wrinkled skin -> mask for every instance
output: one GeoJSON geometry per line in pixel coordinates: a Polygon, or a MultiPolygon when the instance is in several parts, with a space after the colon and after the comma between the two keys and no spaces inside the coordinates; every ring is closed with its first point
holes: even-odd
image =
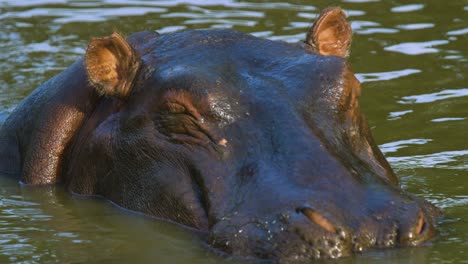
{"type": "Polygon", "coordinates": [[[359,107],[360,86],[345,59],[351,42],[351,30],[341,9],[327,9],[310,30],[304,43],[291,44],[266,40],[230,30],[206,30],[177,32],[163,35],[150,31],[133,34],[125,40],[117,34],[91,41],[85,57],[37,89],[17,107],[0,131],[0,174],[18,175],[25,184],[45,184],[62,183],[73,193],[88,195],[101,195],[123,207],[168,220],[199,230],[212,247],[237,257],[267,259],[280,263],[300,263],[319,258],[335,258],[372,248],[381,248],[420,244],[435,235],[435,220],[439,212],[431,204],[400,189],[398,180],[373,140],[367,123],[359,107]]]}

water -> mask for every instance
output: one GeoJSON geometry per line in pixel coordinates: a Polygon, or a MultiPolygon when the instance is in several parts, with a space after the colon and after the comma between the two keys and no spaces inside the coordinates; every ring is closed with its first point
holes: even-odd
{"type": "MultiPolygon", "coordinates": [[[[468,0],[436,0],[389,1],[369,0],[264,2],[239,2],[224,0],[125,1],[121,0],[85,1],[45,0],[0,0],[0,123],[4,120],[17,103],[41,83],[64,69],[83,54],[89,37],[109,35],[114,29],[124,34],[150,29],[166,32],[183,29],[212,28],[232,28],[264,38],[294,42],[303,39],[307,28],[320,10],[329,5],[340,5],[347,11],[355,33],[350,62],[362,83],[363,92],[361,102],[378,143],[402,180],[403,188],[426,198],[443,209],[445,216],[440,223],[440,235],[428,244],[415,248],[375,251],[341,260],[336,263],[468,263],[468,85],[466,78],[468,71],[468,0]]],[[[18,185],[16,181],[0,178],[0,263],[18,262],[27,263],[233,263],[210,252],[196,235],[175,225],[144,217],[118,208],[103,200],[71,197],[59,187],[35,188],[18,185]]]]}

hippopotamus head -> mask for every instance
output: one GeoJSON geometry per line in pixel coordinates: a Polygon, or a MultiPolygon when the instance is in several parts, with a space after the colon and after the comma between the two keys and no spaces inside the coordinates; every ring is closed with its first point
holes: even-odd
{"type": "Polygon", "coordinates": [[[40,122],[45,129],[23,129],[15,134],[4,132],[3,140],[10,146],[18,146],[19,152],[13,147],[8,148],[10,164],[25,183],[37,184],[63,182],[71,192],[88,195],[100,195],[125,208],[178,223],[199,231],[209,244],[215,248],[237,257],[268,259],[281,263],[301,262],[319,258],[336,258],[369,249],[419,244],[433,236],[437,209],[429,203],[402,190],[399,181],[373,140],[368,124],[359,106],[360,85],[346,60],[350,47],[352,31],[343,11],[337,7],[324,11],[309,31],[305,42],[294,44],[267,40],[230,30],[202,30],[177,32],[160,35],[152,31],[137,33],[125,39],[115,33],[108,37],[92,39],[83,60],[78,61],[66,71],[45,84],[18,108],[4,127],[4,131],[12,131],[25,122],[12,122],[21,118],[33,124],[40,122]]]}

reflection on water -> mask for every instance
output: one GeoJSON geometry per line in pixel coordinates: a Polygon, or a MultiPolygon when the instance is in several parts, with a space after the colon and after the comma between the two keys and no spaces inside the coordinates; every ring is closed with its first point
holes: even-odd
{"type": "Polygon", "coordinates": [[[194,234],[179,227],[171,224],[140,216],[112,206],[103,200],[71,197],[59,187],[34,187],[20,186],[15,182],[0,178],[0,263],[28,261],[32,260],[37,263],[113,263],[117,260],[122,263],[128,263],[138,257],[138,263],[153,263],[155,259],[160,260],[164,263],[199,263],[219,263],[221,260],[205,249],[201,243],[195,239],[194,234]]]}
{"type": "Polygon", "coordinates": [[[403,53],[409,55],[417,55],[427,53],[435,53],[439,52],[439,49],[433,47],[435,46],[444,45],[449,43],[449,41],[445,40],[433,40],[435,41],[417,42],[401,43],[399,44],[386,47],[385,50],[403,53]]]}
{"type": "Polygon", "coordinates": [[[402,70],[396,71],[392,71],[373,73],[366,73],[356,74],[356,76],[361,83],[377,81],[385,81],[395,79],[406,76],[418,73],[422,72],[420,71],[422,70],[414,69],[404,69],[402,70]]]}
{"type": "Polygon", "coordinates": [[[408,147],[411,145],[423,145],[431,141],[431,139],[409,139],[405,140],[401,140],[379,145],[379,147],[384,154],[390,153],[393,152],[397,152],[399,149],[408,147]]]}
{"type": "MultiPolygon", "coordinates": [[[[441,168],[463,170],[468,170],[468,163],[465,161],[468,161],[468,150],[463,150],[459,151],[448,151],[437,153],[433,153],[425,155],[419,155],[395,157],[389,157],[388,160],[391,164],[399,169],[406,168],[441,168]]],[[[415,142],[409,144],[421,144],[421,141],[415,142]]],[[[428,142],[429,140],[425,141],[428,142]]]]}
{"type": "Polygon", "coordinates": [[[403,12],[410,12],[420,10],[424,8],[424,4],[410,4],[408,5],[404,5],[398,6],[391,8],[391,11],[396,13],[403,12]]]}
{"type": "Polygon", "coordinates": [[[401,99],[404,99],[397,102],[404,104],[425,103],[430,103],[451,98],[458,98],[466,96],[468,96],[468,88],[464,88],[462,89],[448,89],[440,91],[435,93],[425,94],[419,95],[405,96],[401,99]]]}
{"type": "Polygon", "coordinates": [[[351,22],[351,26],[354,32],[358,34],[364,35],[380,33],[385,33],[389,34],[393,33],[397,33],[399,30],[391,28],[386,28],[382,27],[379,23],[371,21],[365,21],[355,20],[351,22]]]}
{"type": "Polygon", "coordinates": [[[115,8],[108,8],[104,9],[100,8],[87,8],[82,10],[78,9],[74,9],[54,8],[54,13],[51,13],[51,8],[39,8],[16,12],[10,12],[0,15],[0,19],[13,19],[47,17],[55,17],[52,21],[54,23],[62,24],[74,22],[98,22],[108,20],[106,19],[122,16],[139,16],[151,13],[162,13],[168,11],[164,8],[136,7],[117,7],[115,8]]]}
{"type": "Polygon", "coordinates": [[[455,30],[447,32],[447,35],[464,35],[468,34],[468,28],[463,28],[465,29],[455,30]]]}
{"type": "MultiPolygon", "coordinates": [[[[468,163],[468,89],[466,85],[467,62],[468,8],[466,1],[415,0],[411,2],[372,0],[341,0],[332,4],[342,6],[348,13],[355,33],[350,62],[359,79],[363,83],[361,101],[378,143],[401,178],[403,187],[432,201],[444,209],[445,217],[441,222],[441,235],[429,245],[416,248],[377,251],[341,260],[337,263],[459,263],[468,259],[467,191],[468,163]]],[[[125,34],[154,28],[163,33],[185,29],[210,28],[233,28],[259,37],[291,42],[302,41],[311,22],[330,2],[323,0],[282,2],[278,1],[188,0],[154,1],[100,0],[78,1],[56,0],[0,0],[0,124],[4,121],[11,109],[35,87],[64,69],[83,54],[90,37],[108,35],[115,30],[125,34]]],[[[102,200],[71,197],[59,187],[39,188],[19,186],[15,180],[0,178],[0,263],[16,262],[37,263],[219,263],[224,261],[210,252],[194,234],[176,226],[130,213],[115,207],[102,200]]]]}
{"type": "Polygon", "coordinates": [[[406,24],[398,25],[396,27],[400,29],[409,30],[418,30],[427,28],[431,28],[435,26],[434,25],[433,23],[414,23],[410,24],[406,24]]]}
{"type": "Polygon", "coordinates": [[[388,116],[388,120],[397,120],[402,118],[402,116],[413,112],[413,110],[406,110],[402,111],[390,112],[388,116]]]}
{"type": "Polygon", "coordinates": [[[441,122],[452,121],[456,121],[465,120],[465,118],[450,118],[446,117],[448,118],[440,118],[432,119],[431,122],[441,122]]]}

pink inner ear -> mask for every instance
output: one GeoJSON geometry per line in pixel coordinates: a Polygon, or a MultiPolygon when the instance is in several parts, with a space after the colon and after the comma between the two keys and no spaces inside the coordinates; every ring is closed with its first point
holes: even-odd
{"type": "Polygon", "coordinates": [[[88,73],[89,78],[100,95],[113,96],[124,98],[130,95],[133,80],[140,66],[140,61],[130,44],[121,36],[117,32],[108,37],[92,39],[88,47],[85,57],[86,68],[88,73]]]}
{"type": "Polygon", "coordinates": [[[112,89],[117,86],[119,80],[118,71],[118,61],[114,54],[106,48],[102,47],[93,52],[93,53],[87,62],[87,67],[89,76],[92,82],[101,86],[104,90],[108,91],[112,89]]]}
{"type": "Polygon", "coordinates": [[[337,47],[338,49],[339,43],[335,43],[340,41],[336,40],[336,36],[333,34],[335,33],[332,28],[328,28],[324,30],[323,30],[318,37],[317,43],[318,42],[319,53],[322,55],[335,55],[337,47]]]}
{"type": "Polygon", "coordinates": [[[344,12],[339,8],[330,8],[323,12],[315,23],[308,34],[307,38],[307,42],[313,46],[320,55],[333,55],[342,57],[346,57],[348,54],[352,36],[352,31],[350,25],[347,21],[344,12]]]}

